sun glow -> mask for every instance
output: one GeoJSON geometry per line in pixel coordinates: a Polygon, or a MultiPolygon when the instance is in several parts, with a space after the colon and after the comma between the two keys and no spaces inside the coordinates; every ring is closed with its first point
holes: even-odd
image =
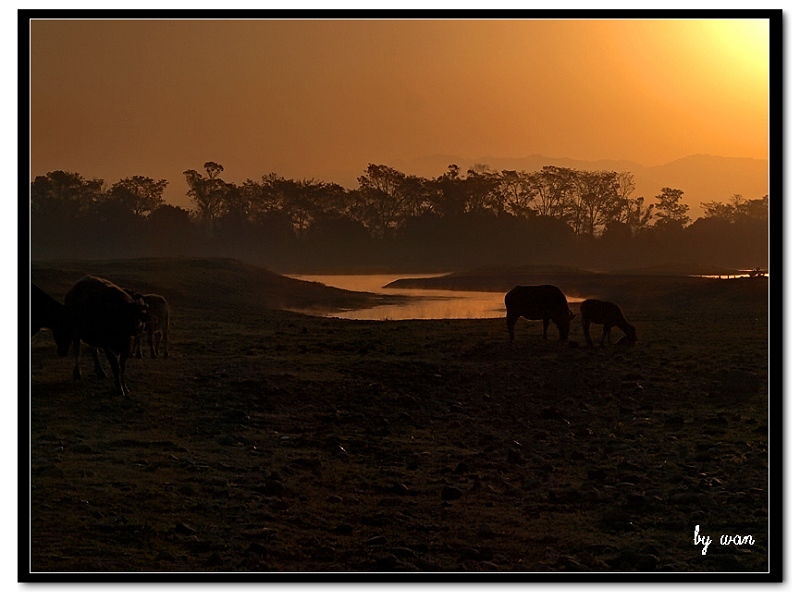
{"type": "Polygon", "coordinates": [[[767,77],[769,62],[769,22],[765,20],[723,20],[707,22],[707,30],[709,35],[715,42],[719,48],[721,53],[727,54],[742,72],[756,77],[767,77]]]}

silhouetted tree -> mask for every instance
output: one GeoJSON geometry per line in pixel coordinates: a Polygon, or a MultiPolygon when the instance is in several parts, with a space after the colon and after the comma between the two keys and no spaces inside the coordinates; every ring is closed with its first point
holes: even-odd
{"type": "Polygon", "coordinates": [[[573,172],[575,188],[577,192],[572,198],[569,213],[573,222],[573,228],[576,234],[583,235],[593,238],[600,226],[612,221],[618,221],[622,210],[617,187],[617,173],[607,171],[579,171],[573,172]]]}
{"type": "Polygon", "coordinates": [[[533,176],[533,184],[536,190],[533,203],[533,208],[540,216],[552,217],[560,219],[566,215],[566,208],[575,193],[575,171],[568,168],[552,166],[545,166],[533,176]]]}
{"type": "Polygon", "coordinates": [[[190,188],[186,194],[194,202],[197,215],[204,233],[209,238],[213,236],[215,220],[223,214],[225,206],[226,197],[231,189],[231,185],[223,181],[219,176],[225,169],[221,165],[214,162],[207,162],[204,164],[205,176],[194,170],[188,170],[183,173],[190,188]]]}
{"type": "Polygon", "coordinates": [[[192,255],[197,249],[197,227],[192,223],[189,211],[179,207],[167,204],[162,204],[149,213],[146,219],[145,229],[149,247],[149,252],[158,256],[192,255]]]}
{"type": "Polygon", "coordinates": [[[37,176],[31,185],[31,205],[32,217],[41,218],[46,218],[55,222],[68,222],[77,218],[88,210],[89,206],[97,200],[101,193],[104,180],[98,179],[88,180],[78,173],[62,171],[53,171],[44,176],[37,176]]]}
{"type": "Polygon", "coordinates": [[[364,175],[358,177],[361,206],[360,210],[361,218],[368,226],[375,236],[382,238],[402,225],[405,219],[418,213],[422,204],[420,178],[409,177],[390,167],[383,165],[369,164],[364,175]]]}
{"type": "Polygon", "coordinates": [[[646,207],[644,205],[644,197],[639,196],[635,199],[624,199],[620,217],[620,221],[628,225],[632,233],[636,235],[645,228],[649,227],[655,205],[652,203],[646,207]]]}
{"type": "Polygon", "coordinates": [[[461,214],[466,211],[467,204],[467,192],[464,186],[464,181],[460,174],[460,170],[459,166],[451,163],[448,167],[448,171],[429,183],[434,193],[431,195],[432,209],[438,214],[444,216],[449,216],[461,214]]]}
{"type": "Polygon", "coordinates": [[[138,175],[123,179],[116,183],[106,192],[105,196],[107,201],[117,204],[136,216],[144,216],[164,203],[163,193],[168,183],[165,179],[157,181],[151,178],[138,175]]]}
{"type": "Polygon", "coordinates": [[[463,182],[465,205],[465,213],[485,213],[497,215],[504,211],[504,199],[499,188],[499,174],[495,171],[490,170],[486,165],[478,164],[468,170],[463,182]]]}
{"type": "Polygon", "coordinates": [[[502,201],[503,209],[512,215],[519,217],[531,217],[538,214],[537,210],[532,208],[537,190],[535,177],[531,174],[524,171],[502,170],[497,178],[497,193],[502,201]]]}
{"type": "Polygon", "coordinates": [[[737,194],[732,196],[728,203],[715,202],[699,203],[704,212],[706,217],[713,218],[720,218],[730,223],[746,218],[768,220],[768,195],[758,199],[753,199],[747,200],[742,195],[737,194]]]}
{"type": "Polygon", "coordinates": [[[37,176],[31,184],[31,243],[33,256],[84,256],[91,242],[89,213],[102,193],[103,180],[99,179],[88,180],[78,173],[62,171],[54,171],[42,176],[37,176]]]}
{"type": "Polygon", "coordinates": [[[656,196],[659,202],[655,204],[656,227],[675,226],[683,227],[691,221],[687,214],[689,206],[680,202],[683,195],[683,191],[678,189],[666,188],[661,189],[661,194],[656,196]]]}

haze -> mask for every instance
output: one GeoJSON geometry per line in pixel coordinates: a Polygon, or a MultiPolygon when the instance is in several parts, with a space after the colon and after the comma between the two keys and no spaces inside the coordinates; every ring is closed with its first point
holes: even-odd
{"type": "Polygon", "coordinates": [[[523,157],[532,154],[586,160],[628,160],[654,166],[695,154],[768,159],[768,22],[740,20],[514,21],[416,20],[83,21],[41,20],[31,22],[31,178],[55,170],[74,171],[109,183],[138,174],[169,181],[165,199],[188,206],[183,171],[214,161],[224,166],[226,181],[242,182],[272,172],[288,178],[311,178],[351,185],[369,163],[388,164],[434,155],[523,157]]]}

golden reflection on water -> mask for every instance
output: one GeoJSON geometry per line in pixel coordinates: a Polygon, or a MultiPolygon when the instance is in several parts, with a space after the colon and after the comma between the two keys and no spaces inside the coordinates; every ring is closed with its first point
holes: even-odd
{"type": "MultiPolygon", "coordinates": [[[[390,274],[356,275],[304,275],[289,275],[299,280],[318,282],[341,289],[409,297],[407,302],[400,304],[388,304],[362,309],[330,313],[328,317],[337,317],[349,319],[378,320],[429,319],[471,319],[505,317],[504,292],[455,291],[451,290],[394,288],[385,289],[384,286],[398,279],[436,277],[443,274],[390,274]]],[[[584,299],[568,298],[568,302],[573,303],[584,299]]]]}

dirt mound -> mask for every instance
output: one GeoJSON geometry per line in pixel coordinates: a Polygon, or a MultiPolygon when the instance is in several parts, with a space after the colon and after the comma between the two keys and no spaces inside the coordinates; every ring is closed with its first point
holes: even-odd
{"type": "Polygon", "coordinates": [[[111,261],[68,261],[34,262],[32,266],[32,281],[60,300],[75,281],[88,274],[104,277],[123,287],[133,289],[141,293],[157,293],[166,297],[171,304],[194,307],[206,304],[210,306],[248,306],[270,309],[297,309],[309,312],[368,307],[388,299],[379,295],[341,290],[317,283],[299,281],[234,259],[206,258],[162,259],[158,258],[111,261]]]}

